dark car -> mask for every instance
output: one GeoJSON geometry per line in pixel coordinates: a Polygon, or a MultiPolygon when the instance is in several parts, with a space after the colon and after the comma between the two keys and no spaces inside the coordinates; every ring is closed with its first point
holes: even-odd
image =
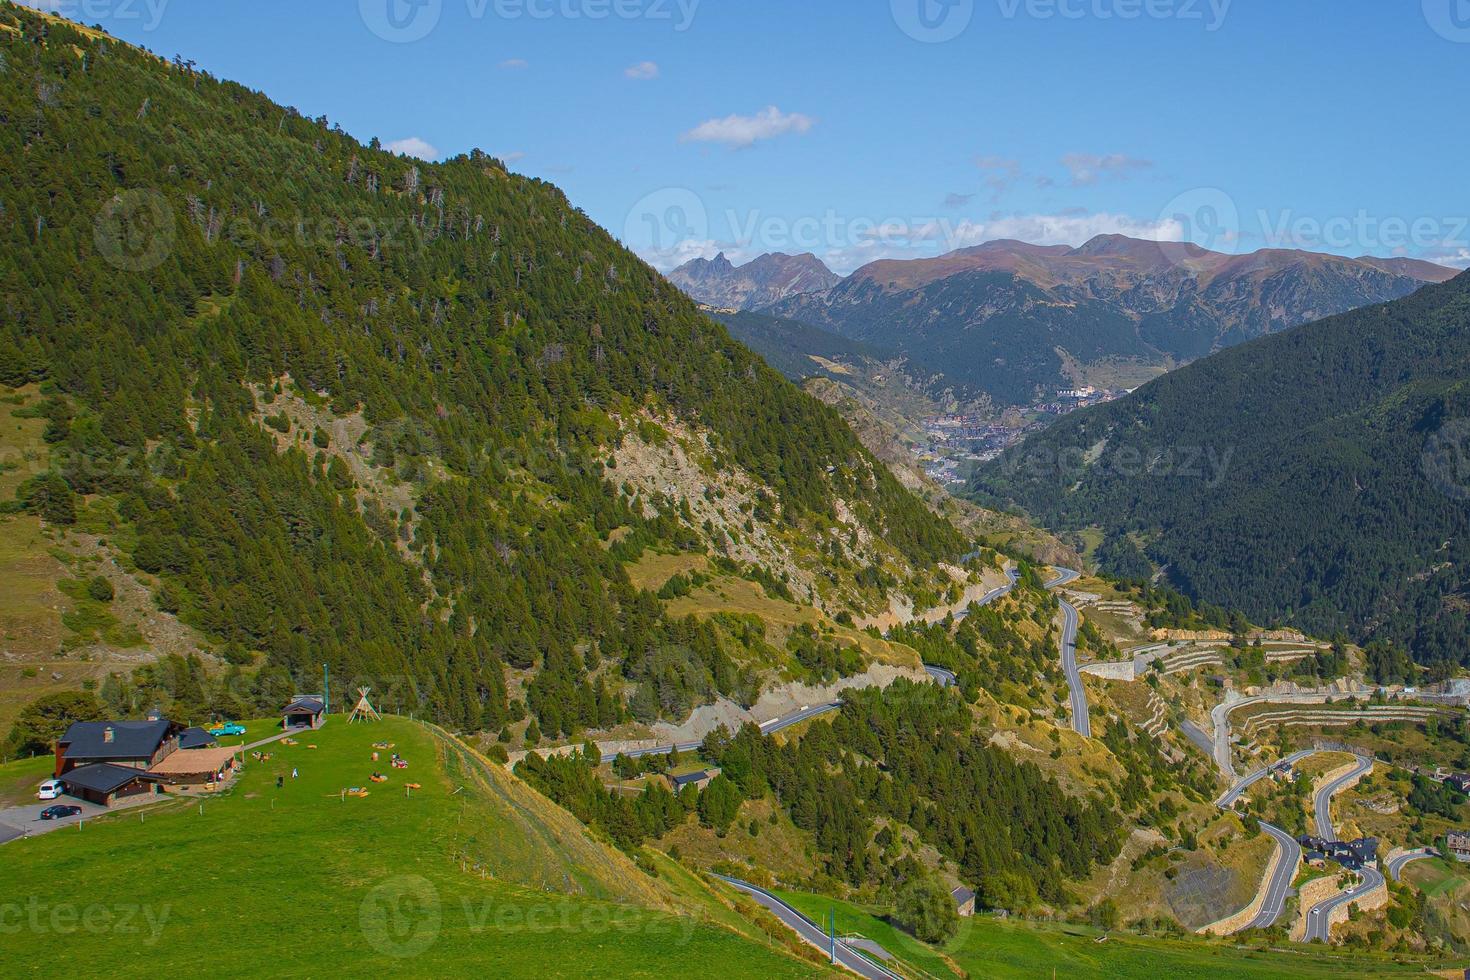
{"type": "Polygon", "coordinates": [[[40,820],[48,820],[59,819],[75,815],[82,813],[82,807],[74,805],[59,804],[47,808],[40,813],[40,820]]]}

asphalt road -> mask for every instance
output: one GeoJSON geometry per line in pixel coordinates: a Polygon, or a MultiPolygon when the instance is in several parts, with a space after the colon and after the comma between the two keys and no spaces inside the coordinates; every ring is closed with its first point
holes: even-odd
{"type": "MultiPolygon", "coordinates": [[[[1261,821],[1260,827],[1271,836],[1281,848],[1282,854],[1267,885],[1267,896],[1258,915],[1246,928],[1267,928],[1274,924],[1283,912],[1301,856],[1301,847],[1292,836],[1274,825],[1261,821]]],[[[1241,779],[1215,802],[1220,809],[1230,809],[1250,787],[1268,774],[1272,766],[1265,766],[1241,779]]],[[[1316,750],[1305,750],[1290,755],[1281,761],[1293,764],[1313,754],[1316,750]]]]}
{"type": "Polygon", "coordinates": [[[54,800],[12,807],[0,811],[0,844],[25,836],[35,836],[75,825],[83,820],[108,813],[109,809],[68,795],[54,800]],[[82,808],[82,813],[54,820],[40,820],[40,812],[54,805],[74,805],[82,808]]]}
{"type": "Polygon", "coordinates": [[[1267,890],[1267,896],[1259,914],[1247,928],[1267,928],[1273,925],[1282,914],[1301,856],[1301,847],[1292,836],[1274,825],[1262,821],[1260,827],[1276,840],[1282,851],[1281,859],[1277,863],[1267,890]]]}
{"type": "Polygon", "coordinates": [[[1439,856],[1439,852],[1433,848],[1422,848],[1403,853],[1395,857],[1387,863],[1389,874],[1394,881],[1400,880],[1403,868],[1408,864],[1414,861],[1439,856]]]}
{"type": "Polygon", "coordinates": [[[1359,873],[1362,878],[1361,883],[1318,904],[1309,911],[1307,929],[1304,936],[1304,941],[1309,942],[1318,939],[1330,943],[1330,914],[1338,907],[1351,901],[1381,885],[1384,881],[1382,874],[1374,868],[1364,866],[1359,873]]]}
{"type": "MultiPolygon", "coordinates": [[[[1319,939],[1330,943],[1331,912],[1384,883],[1383,875],[1376,869],[1366,866],[1359,870],[1360,883],[1317,904],[1309,910],[1304,941],[1309,942],[1319,939]]],[[[1337,839],[1332,825],[1330,808],[1331,798],[1353,779],[1371,770],[1374,761],[1370,758],[1358,757],[1354,769],[1320,788],[1314,799],[1314,812],[1318,836],[1331,840],[1337,839]]]]}
{"type": "MultiPolygon", "coordinates": [[[[990,591],[971,605],[986,605],[1007,594],[1013,589],[1019,577],[1019,571],[1012,567],[1007,569],[1008,583],[990,591]]],[[[956,621],[963,619],[968,615],[970,605],[954,615],[956,621]]]]}
{"type": "MultiPolygon", "coordinates": [[[[1076,659],[1076,640],[1080,619],[1077,609],[1065,600],[1058,597],[1064,620],[1060,646],[1063,669],[1069,686],[1073,730],[1085,737],[1091,737],[1089,710],[1084,686],[1076,659]]],[[[1046,583],[1047,589],[1056,589],[1079,578],[1079,572],[1059,568],[1057,577],[1046,583]]]]}
{"type": "Polygon", "coordinates": [[[1327,840],[1337,840],[1331,819],[1330,805],[1332,797],[1349,783],[1373,768],[1373,762],[1371,758],[1358,757],[1356,766],[1353,770],[1325,785],[1318,790],[1314,799],[1314,811],[1317,831],[1317,835],[1327,840]]]}
{"type": "MultiPolygon", "coordinates": [[[[802,722],[840,709],[842,701],[835,700],[805,707],[788,715],[760,724],[761,733],[768,734],[778,732],[802,722]]],[[[688,742],[635,749],[603,754],[601,761],[606,764],[614,761],[619,754],[632,758],[670,754],[676,747],[681,754],[698,750],[703,741],[688,742]]],[[[948,686],[935,672],[939,672],[953,678],[952,674],[942,668],[925,668],[944,686],[948,686]]]]}
{"type": "MultiPolygon", "coordinates": [[[[832,948],[829,938],[822,928],[766,890],[734,878],[714,874],[713,877],[750,896],[774,915],[804,941],[826,953],[832,948]]],[[[895,974],[854,951],[839,940],[836,945],[837,963],[867,980],[903,980],[895,974]]]]}
{"type": "MultiPolygon", "coordinates": [[[[1233,806],[1250,786],[1266,776],[1273,766],[1267,766],[1253,772],[1239,781],[1225,794],[1216,801],[1216,805],[1222,808],[1229,808],[1233,806]]],[[[1281,761],[1292,765],[1313,754],[1317,750],[1305,750],[1294,753],[1281,761]]]]}

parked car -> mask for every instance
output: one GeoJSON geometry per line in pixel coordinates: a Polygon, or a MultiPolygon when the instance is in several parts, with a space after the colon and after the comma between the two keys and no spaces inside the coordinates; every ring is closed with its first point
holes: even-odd
{"type": "Polygon", "coordinates": [[[209,734],[216,737],[245,735],[246,731],[245,726],[235,723],[226,723],[209,729],[209,734]]]}
{"type": "Polygon", "coordinates": [[[83,813],[81,806],[66,804],[59,804],[45,809],[40,813],[40,820],[50,820],[59,819],[83,813]]]}
{"type": "Polygon", "coordinates": [[[54,800],[64,794],[64,787],[61,781],[56,779],[49,779],[42,783],[38,789],[37,798],[43,801],[54,800]]]}

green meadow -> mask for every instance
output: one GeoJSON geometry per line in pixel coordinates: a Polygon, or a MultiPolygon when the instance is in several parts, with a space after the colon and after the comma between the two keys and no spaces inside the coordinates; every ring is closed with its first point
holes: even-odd
{"type": "Polygon", "coordinates": [[[1424,976],[1427,968],[1423,959],[1398,962],[1388,955],[1306,948],[1278,942],[1265,951],[1248,945],[1192,939],[1157,939],[1116,932],[1106,934],[1085,926],[1000,920],[982,915],[961,921],[959,934],[941,949],[920,942],[868,909],[822,896],[782,891],[780,897],[814,921],[822,922],[834,911],[839,935],[860,935],[878,943],[898,959],[898,972],[944,978],[1094,978],[1154,980],[1220,980],[1224,978],[1424,976]]]}
{"type": "MultiPolygon", "coordinates": [[[[782,977],[813,975],[821,968],[792,957],[716,900],[699,880],[666,866],[656,878],[588,836],[575,820],[457,744],[405,719],[349,727],[340,715],[293,747],[275,743],[269,763],[251,763],[231,791],[202,802],[172,800],[4,846],[0,851],[0,932],[5,974],[153,976],[181,971],[276,977],[336,974],[665,977],[706,963],[725,976],[782,977]],[[410,760],[408,771],[388,767],[390,750],[410,760]],[[371,760],[374,742],[393,743],[377,764],[371,760]],[[347,787],[366,787],[367,797],[343,797],[347,787]],[[384,785],[368,781],[375,769],[390,776],[384,785]]],[[[20,785],[34,777],[33,762],[0,770],[0,778],[20,785]]]]}

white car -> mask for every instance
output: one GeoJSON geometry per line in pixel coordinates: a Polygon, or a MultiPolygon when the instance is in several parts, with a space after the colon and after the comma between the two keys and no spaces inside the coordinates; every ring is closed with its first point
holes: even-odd
{"type": "Polygon", "coordinates": [[[51,779],[42,783],[39,788],[37,795],[38,799],[44,801],[57,799],[64,794],[64,787],[62,781],[55,779],[51,779]]]}

